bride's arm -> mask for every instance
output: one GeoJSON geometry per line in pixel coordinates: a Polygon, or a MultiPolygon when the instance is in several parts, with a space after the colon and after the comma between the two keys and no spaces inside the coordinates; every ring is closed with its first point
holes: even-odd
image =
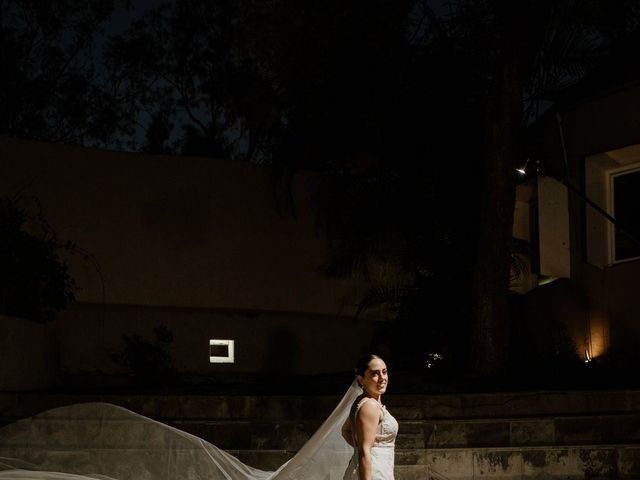
{"type": "Polygon", "coordinates": [[[347,418],[342,427],[341,432],[342,435],[346,442],[353,447],[354,445],[355,447],[353,440],[352,428],[351,419],[347,418]]]}
{"type": "Polygon", "coordinates": [[[380,409],[376,402],[366,401],[360,408],[356,417],[356,431],[359,444],[358,446],[359,464],[359,480],[372,480],[371,449],[374,443],[380,417],[380,409]]]}

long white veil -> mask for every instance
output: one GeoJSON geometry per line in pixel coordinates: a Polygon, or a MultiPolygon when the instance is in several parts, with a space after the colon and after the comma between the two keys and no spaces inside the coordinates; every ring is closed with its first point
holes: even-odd
{"type": "Polygon", "coordinates": [[[294,457],[274,472],[262,471],[246,465],[236,458],[204,440],[180,430],[114,405],[102,403],[78,404],[51,410],[4,427],[0,429],[0,480],[86,480],[90,479],[117,480],[335,480],[341,479],[353,450],[341,437],[341,427],[348,415],[350,407],[360,391],[354,382],[328,418],[294,457]]]}

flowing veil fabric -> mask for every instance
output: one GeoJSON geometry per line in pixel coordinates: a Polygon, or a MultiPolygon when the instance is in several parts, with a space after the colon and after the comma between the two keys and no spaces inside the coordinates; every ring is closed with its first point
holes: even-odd
{"type": "Polygon", "coordinates": [[[353,450],[341,437],[341,427],[349,413],[350,406],[360,392],[354,382],[328,418],[294,457],[274,472],[262,471],[246,465],[236,458],[200,438],[117,406],[103,403],[78,404],[51,410],[0,429],[0,480],[143,480],[337,480],[341,480],[353,450]]]}

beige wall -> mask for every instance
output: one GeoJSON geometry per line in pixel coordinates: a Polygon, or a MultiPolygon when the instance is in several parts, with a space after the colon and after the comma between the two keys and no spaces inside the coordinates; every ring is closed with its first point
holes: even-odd
{"type": "Polygon", "coordinates": [[[0,391],[35,390],[51,387],[57,382],[59,373],[58,343],[50,325],[45,325],[26,320],[0,315],[0,391]]]}
{"type": "Polygon", "coordinates": [[[258,373],[308,374],[347,371],[372,338],[374,325],[368,320],[351,321],[364,286],[357,282],[325,279],[317,270],[325,258],[325,240],[316,228],[311,202],[312,176],[302,173],[294,177],[293,188],[296,216],[278,210],[269,172],[245,163],[199,158],[121,153],[103,150],[0,138],[0,195],[22,194],[25,201],[37,196],[47,219],[62,241],[72,241],[88,253],[67,258],[78,287],[76,305],[59,315],[45,333],[33,333],[36,342],[48,341],[59,353],[51,374],[45,372],[24,384],[17,381],[27,372],[23,356],[43,360],[38,348],[27,352],[27,321],[12,322],[22,340],[3,353],[5,357],[13,355],[0,377],[15,388],[46,387],[44,378],[60,375],[64,382],[75,376],[100,383],[100,377],[127,373],[110,358],[124,347],[123,335],[137,334],[153,342],[153,328],[165,324],[175,337],[168,349],[178,374],[205,377],[221,374],[258,373]],[[236,343],[236,363],[210,365],[207,346],[211,338],[233,339],[236,343]]]}
{"type": "Polygon", "coordinates": [[[303,174],[297,175],[293,185],[297,216],[277,212],[270,174],[250,164],[201,158],[144,155],[0,138],[0,194],[11,194],[20,191],[27,197],[34,195],[40,200],[48,220],[62,239],[72,241],[90,253],[100,265],[105,290],[93,264],[79,255],[68,259],[79,288],[78,301],[93,303],[263,310],[347,316],[354,312],[359,287],[353,282],[328,280],[316,271],[324,258],[325,242],[316,231],[309,197],[312,178],[303,174]]]}
{"type": "Polygon", "coordinates": [[[209,386],[219,378],[243,378],[242,374],[307,375],[350,371],[355,360],[367,347],[372,334],[372,325],[365,321],[354,322],[341,317],[279,313],[134,306],[114,306],[78,304],[65,311],[53,323],[41,324],[23,319],[0,315],[0,391],[19,391],[40,390],[68,385],[78,388],[103,388],[107,386],[127,386],[131,384],[130,371],[126,365],[113,359],[114,355],[121,354],[126,346],[122,336],[137,335],[150,344],[156,341],[153,331],[159,325],[166,326],[174,338],[164,349],[170,355],[173,368],[183,381],[209,386]],[[235,364],[213,364],[209,362],[209,341],[213,338],[235,340],[235,364]]]}
{"type": "MultiPolygon", "coordinates": [[[[610,347],[640,340],[640,294],[640,261],[604,266],[590,264],[585,254],[588,241],[586,217],[590,209],[574,196],[571,204],[575,242],[573,246],[572,261],[576,271],[575,280],[590,301],[586,334],[596,353],[605,351],[610,347]]],[[[565,134],[572,183],[583,187],[585,163],[587,157],[630,146],[640,143],[640,87],[636,86],[616,91],[605,97],[600,97],[584,103],[567,112],[564,116],[565,134]]]]}
{"type": "MultiPolygon", "coordinates": [[[[564,320],[580,354],[590,349],[595,356],[612,347],[640,341],[640,260],[608,266],[603,260],[594,261],[588,257],[587,247],[594,232],[588,229],[586,218],[598,215],[575,194],[569,193],[571,254],[571,281],[555,287],[542,287],[530,297],[530,304],[547,304],[538,308],[541,316],[564,320]]],[[[585,160],[589,157],[640,144],[640,86],[631,86],[574,105],[564,109],[561,118],[567,156],[570,182],[580,190],[585,190],[585,160]]],[[[546,163],[564,165],[558,126],[555,118],[549,118],[547,123],[536,127],[540,131],[536,141],[539,148],[537,156],[546,163]]]]}
{"type": "Polygon", "coordinates": [[[166,348],[172,359],[175,370],[185,378],[194,376],[196,381],[206,381],[207,377],[248,373],[263,373],[289,375],[314,374],[350,371],[361,352],[366,350],[372,334],[372,325],[365,321],[354,322],[343,317],[277,312],[148,307],[136,306],[111,306],[82,304],[74,306],[62,314],[53,325],[60,350],[60,369],[67,375],[99,374],[114,375],[126,372],[126,367],[112,360],[112,355],[122,352],[125,345],[122,335],[139,335],[148,342],[155,343],[154,328],[160,325],[166,326],[173,335],[173,340],[166,348]],[[213,364],[209,362],[209,339],[231,339],[235,341],[235,364],[213,364]]]}

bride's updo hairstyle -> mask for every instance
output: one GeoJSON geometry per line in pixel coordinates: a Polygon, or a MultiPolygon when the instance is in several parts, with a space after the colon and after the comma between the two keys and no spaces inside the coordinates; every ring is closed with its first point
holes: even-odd
{"type": "MultiPolygon", "coordinates": [[[[359,359],[356,364],[355,371],[356,375],[364,377],[366,371],[368,370],[370,362],[375,359],[379,359],[382,360],[382,358],[374,354],[366,354],[359,359]]],[[[357,383],[360,385],[360,382],[357,383]]]]}

